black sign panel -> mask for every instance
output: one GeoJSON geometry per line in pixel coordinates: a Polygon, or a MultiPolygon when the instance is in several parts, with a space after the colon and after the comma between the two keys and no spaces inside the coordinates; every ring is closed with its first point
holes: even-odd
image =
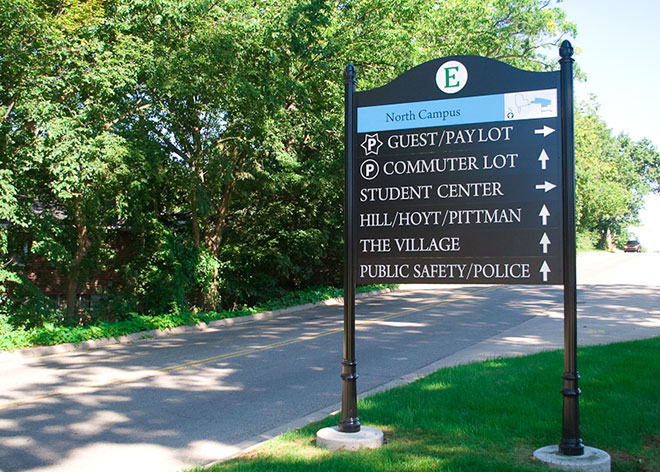
{"type": "Polygon", "coordinates": [[[355,190],[353,197],[356,210],[357,283],[474,283],[562,284],[562,169],[559,97],[559,72],[538,73],[522,71],[496,61],[472,56],[461,56],[435,60],[408,71],[384,87],[356,94],[356,128],[353,141],[355,190]]]}

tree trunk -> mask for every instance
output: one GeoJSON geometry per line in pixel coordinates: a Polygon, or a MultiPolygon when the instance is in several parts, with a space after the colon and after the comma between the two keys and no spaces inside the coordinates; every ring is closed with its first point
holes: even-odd
{"type": "MultiPolygon", "coordinates": [[[[237,173],[241,171],[246,158],[245,154],[239,155],[235,148],[232,152],[232,159],[234,166],[234,171],[231,175],[230,179],[223,185],[221,200],[215,205],[216,213],[213,226],[213,230],[205,236],[204,240],[205,246],[214,258],[219,259],[223,238],[223,233],[227,223],[227,219],[229,215],[231,200],[236,186],[237,178],[237,173]]],[[[206,289],[204,295],[204,303],[209,308],[215,308],[219,300],[219,271],[216,265],[213,270],[211,286],[206,289]]]]}
{"type": "Polygon", "coordinates": [[[190,201],[191,209],[191,215],[192,237],[195,247],[199,247],[201,239],[200,234],[200,228],[198,211],[197,206],[197,191],[194,183],[192,184],[190,201]]]}
{"type": "Polygon", "coordinates": [[[76,319],[78,312],[77,302],[79,281],[82,262],[90,246],[88,227],[81,221],[80,209],[76,206],[74,213],[74,222],[77,234],[77,248],[76,253],[69,267],[66,298],[67,308],[67,318],[71,320],[76,319]]]}
{"type": "Polygon", "coordinates": [[[246,154],[238,155],[238,151],[234,149],[232,155],[234,166],[234,171],[229,179],[223,186],[221,200],[215,205],[216,211],[215,219],[212,233],[207,237],[205,242],[208,249],[213,256],[218,257],[222,246],[223,233],[227,223],[227,219],[229,215],[231,201],[237,182],[237,173],[241,170],[246,159],[246,154]]]}
{"type": "Polygon", "coordinates": [[[78,272],[72,269],[68,275],[68,278],[66,296],[67,318],[69,320],[74,320],[77,314],[77,301],[78,289],[77,291],[78,283],[78,272]]]}
{"type": "Polygon", "coordinates": [[[200,247],[201,235],[199,218],[198,207],[198,200],[197,196],[198,192],[198,187],[196,167],[193,159],[191,157],[191,164],[192,178],[190,184],[190,196],[191,214],[192,236],[195,247],[200,247]]]}

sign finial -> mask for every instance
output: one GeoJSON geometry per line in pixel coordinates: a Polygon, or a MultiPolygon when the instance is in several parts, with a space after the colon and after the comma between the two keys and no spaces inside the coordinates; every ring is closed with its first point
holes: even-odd
{"type": "Polygon", "coordinates": [[[344,74],[344,84],[346,85],[351,84],[355,84],[356,80],[357,74],[356,70],[353,64],[349,64],[346,68],[344,74]]]}
{"type": "Polygon", "coordinates": [[[574,60],[572,57],[574,53],[574,49],[572,45],[568,40],[564,40],[561,45],[560,48],[559,52],[563,62],[564,61],[567,60],[573,62],[574,60]]]}

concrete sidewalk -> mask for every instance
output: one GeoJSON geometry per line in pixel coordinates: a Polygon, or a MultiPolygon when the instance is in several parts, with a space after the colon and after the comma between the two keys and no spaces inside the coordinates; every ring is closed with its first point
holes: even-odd
{"type": "MultiPolygon", "coordinates": [[[[622,288],[629,292],[625,298],[617,293],[618,303],[613,303],[609,297],[591,296],[591,291],[598,291],[600,296],[606,288],[602,285],[586,285],[578,288],[578,342],[580,346],[605,344],[660,336],[660,287],[648,286],[626,286],[622,288]],[[636,307],[625,302],[627,298],[637,298],[636,307]],[[640,305],[639,299],[643,298],[645,302],[640,305]]],[[[544,351],[564,349],[564,319],[563,312],[548,311],[490,338],[444,358],[399,380],[388,384],[377,390],[380,391],[404,384],[429,374],[441,368],[496,358],[520,356],[544,351]]],[[[369,391],[366,395],[372,394],[376,391],[369,391]]]]}

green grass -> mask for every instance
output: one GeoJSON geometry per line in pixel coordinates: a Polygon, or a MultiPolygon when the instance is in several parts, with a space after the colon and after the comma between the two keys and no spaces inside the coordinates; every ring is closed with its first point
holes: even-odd
{"type": "MultiPolygon", "coordinates": [[[[548,470],[545,465],[533,460],[532,453],[537,448],[558,443],[561,435],[563,353],[547,352],[522,358],[500,359],[441,370],[410,385],[376,395],[359,402],[358,412],[362,423],[379,428],[385,433],[386,444],[378,450],[332,453],[315,447],[315,434],[321,427],[337,425],[337,416],[281,436],[267,443],[248,455],[211,467],[210,472],[285,471],[340,471],[381,472],[386,471],[507,472],[548,470]]],[[[612,471],[660,472],[660,337],[648,340],[579,349],[582,396],[580,402],[582,436],[586,445],[605,450],[612,456],[612,471]]]]}
{"type": "MultiPolygon", "coordinates": [[[[156,329],[170,329],[180,326],[200,324],[222,319],[239,317],[322,301],[343,296],[343,289],[331,287],[324,287],[293,292],[277,299],[268,301],[252,307],[243,306],[231,311],[196,313],[189,312],[179,313],[170,313],[154,316],[129,313],[123,320],[115,322],[100,322],[94,325],[76,326],[62,326],[46,323],[42,326],[26,329],[13,327],[0,321],[0,350],[13,350],[27,347],[45,345],[55,345],[65,343],[78,343],[89,340],[116,337],[156,329]]],[[[358,293],[367,292],[385,288],[391,288],[395,285],[370,285],[356,288],[358,293]]]]}

